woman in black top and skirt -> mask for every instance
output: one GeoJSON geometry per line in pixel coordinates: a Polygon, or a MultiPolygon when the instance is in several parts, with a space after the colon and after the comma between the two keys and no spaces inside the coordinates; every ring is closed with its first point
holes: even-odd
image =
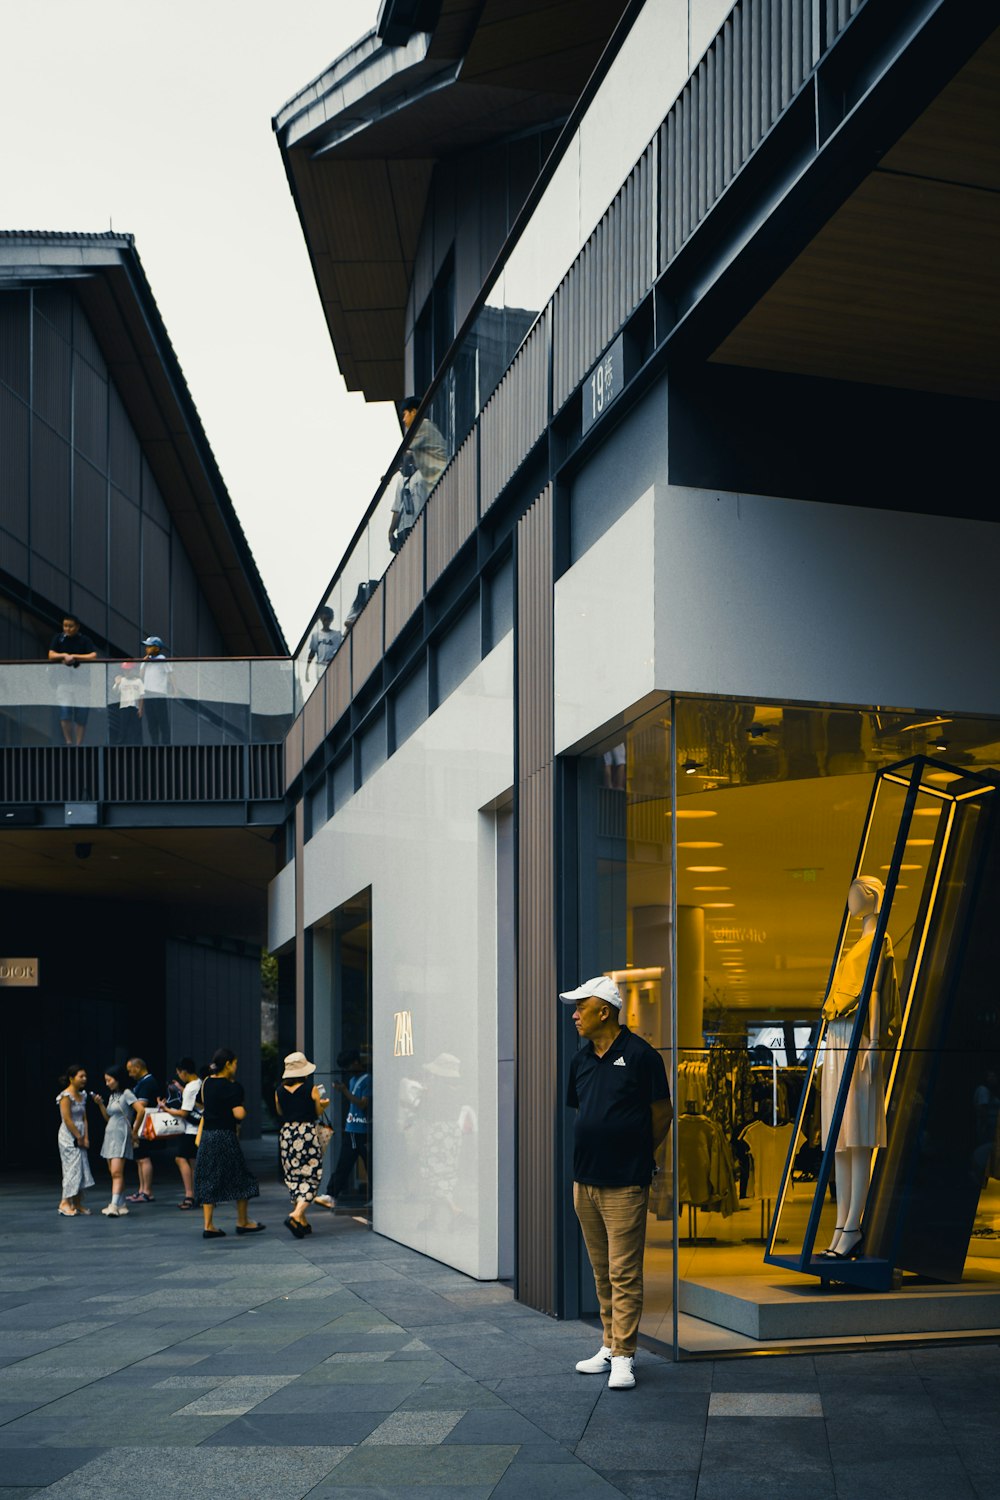
{"type": "Polygon", "coordinates": [[[237,1058],[230,1049],[219,1049],[212,1058],[211,1073],[202,1086],[203,1120],[200,1128],[201,1140],[196,1160],[194,1184],[195,1195],[203,1208],[205,1238],[222,1237],[225,1232],[214,1227],[214,1206],[220,1203],[236,1202],[237,1213],[236,1235],[262,1231],[266,1227],[247,1218],[248,1199],[259,1197],[259,1185],[246,1165],[237,1136],[237,1124],[246,1118],[244,1086],[235,1081],[237,1058]]]}
{"type": "Polygon", "coordinates": [[[282,1122],[279,1134],[279,1150],[282,1172],[291,1199],[292,1209],[284,1224],[297,1239],[313,1231],[306,1218],[306,1211],[322,1185],[323,1151],[319,1142],[316,1125],[327,1104],[319,1089],[310,1083],[316,1067],[299,1051],[285,1057],[283,1077],[275,1092],[275,1108],[282,1122]]]}

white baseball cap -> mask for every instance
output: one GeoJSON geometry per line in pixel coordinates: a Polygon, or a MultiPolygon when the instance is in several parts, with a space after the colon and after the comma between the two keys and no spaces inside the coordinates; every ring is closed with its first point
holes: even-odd
{"type": "Polygon", "coordinates": [[[574,1004],[578,1001],[587,998],[596,998],[605,1002],[620,1010],[623,1003],[621,994],[615,982],[606,975],[599,975],[587,981],[576,989],[566,992],[561,992],[559,997],[563,1002],[574,1004]]]}

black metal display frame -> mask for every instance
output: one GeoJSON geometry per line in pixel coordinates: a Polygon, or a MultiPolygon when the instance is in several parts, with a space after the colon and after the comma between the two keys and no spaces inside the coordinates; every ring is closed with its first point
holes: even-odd
{"type": "MultiPolygon", "coordinates": [[[[851,1260],[826,1258],[814,1250],[827,1191],[834,1169],[836,1148],[877,976],[918,795],[940,799],[945,815],[939,820],[906,972],[901,989],[902,1025],[886,1067],[887,1080],[886,1101],[890,1132],[892,1090],[905,1038],[910,1010],[937,912],[945,867],[961,827],[961,804],[985,797],[1000,785],[994,773],[973,774],[943,762],[920,755],[885,768],[876,775],[851,883],[861,877],[881,791],[885,783],[906,787],[905,796],[844,1067],[818,1173],[800,1254],[775,1253],[783,1206],[791,1185],[794,1164],[821,1057],[828,1022],[821,1021],[770,1226],[764,1262],[818,1277],[825,1283],[834,1281],[878,1291],[888,1291],[898,1279],[894,1249],[900,1238],[896,1232],[883,1233],[875,1253],[851,1260]],[[933,772],[951,775],[946,785],[927,785],[926,777],[933,772]]],[[[828,993],[843,949],[850,915],[845,904],[827,986],[828,993]]],[[[970,867],[961,874],[965,884],[974,883],[985,849],[984,840],[977,840],[970,867]]],[[[872,1184],[877,1177],[884,1148],[875,1152],[872,1184]]],[[[871,1190],[861,1228],[866,1228],[871,1190]]]]}

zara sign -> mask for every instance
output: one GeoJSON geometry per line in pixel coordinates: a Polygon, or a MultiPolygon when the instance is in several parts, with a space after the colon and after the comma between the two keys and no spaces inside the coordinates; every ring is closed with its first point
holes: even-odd
{"type": "Polygon", "coordinates": [[[0,987],[37,987],[39,982],[39,962],[37,958],[0,958],[0,987]]]}

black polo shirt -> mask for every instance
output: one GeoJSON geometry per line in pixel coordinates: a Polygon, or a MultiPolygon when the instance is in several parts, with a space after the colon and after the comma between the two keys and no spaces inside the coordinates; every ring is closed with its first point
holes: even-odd
{"type": "Polygon", "coordinates": [[[160,1085],[151,1073],[146,1073],[142,1078],[129,1085],[137,1099],[141,1100],[147,1107],[155,1108],[161,1095],[160,1085]]]}
{"type": "Polygon", "coordinates": [[[572,1058],[566,1102],[569,1107],[577,1109],[574,1144],[574,1180],[584,1184],[607,1187],[646,1186],[651,1182],[654,1164],[651,1105],[670,1096],[664,1064],[659,1052],[624,1026],[605,1055],[599,1057],[589,1041],[572,1058]]]}
{"type": "Polygon", "coordinates": [[[96,652],[96,647],[92,640],[81,631],[69,636],[61,632],[54,635],[50,643],[50,650],[62,653],[67,653],[77,656],[86,656],[96,652]]]}

